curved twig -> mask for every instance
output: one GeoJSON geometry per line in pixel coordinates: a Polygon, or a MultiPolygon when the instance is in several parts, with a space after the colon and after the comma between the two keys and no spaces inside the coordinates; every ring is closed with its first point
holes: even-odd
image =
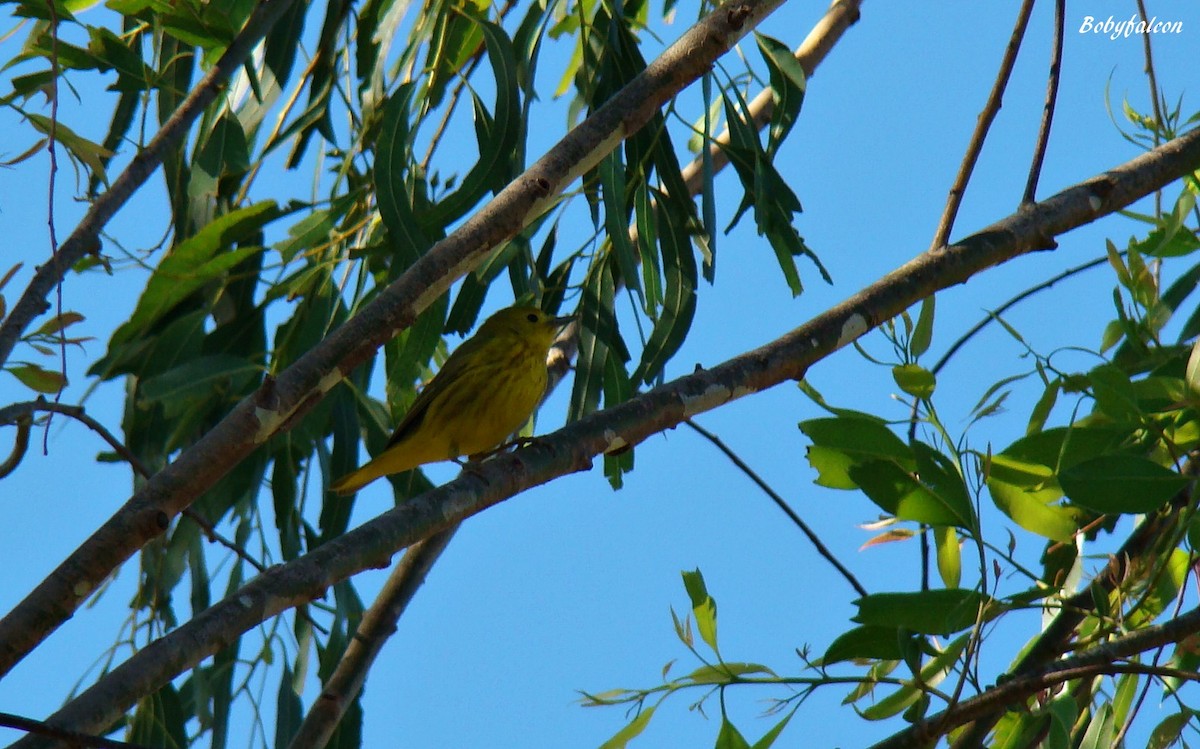
{"type": "Polygon", "coordinates": [[[807,524],[787,503],[780,495],[776,492],[732,450],[716,435],[701,427],[690,418],[684,422],[695,431],[709,441],[723,453],[775,503],[807,537],[818,553],[840,573],[861,597],[866,597],[868,592],[851,572],[835,556],[807,524]]]}
{"type": "Polygon", "coordinates": [[[12,728],[32,734],[65,741],[72,747],[94,747],[98,749],[152,749],[147,746],[108,739],[103,737],[55,728],[43,722],[34,720],[10,713],[0,713],[0,726],[12,728]]]}

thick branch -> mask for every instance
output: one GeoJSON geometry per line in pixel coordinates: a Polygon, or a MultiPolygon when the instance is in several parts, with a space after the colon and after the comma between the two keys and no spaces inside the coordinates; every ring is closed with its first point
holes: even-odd
{"type": "MultiPolygon", "coordinates": [[[[356,695],[385,640],[396,630],[395,625],[421,581],[406,582],[406,576],[417,575],[422,579],[444,550],[457,527],[455,526],[411,547],[401,563],[389,578],[388,584],[363,616],[375,620],[369,635],[361,626],[356,638],[371,637],[372,648],[348,648],[334,673],[323,688],[319,699],[313,704],[292,744],[293,748],[324,745],[356,695]],[[383,616],[390,616],[391,627],[380,626],[383,616]],[[415,553],[421,565],[407,564],[415,553]]],[[[859,19],[859,0],[833,0],[831,6],[795,51],[794,56],[810,77],[848,27],[859,19]]],[[[560,336],[546,361],[552,379],[549,390],[553,390],[570,369],[578,343],[578,326],[573,325],[560,336]]],[[[769,124],[775,104],[773,90],[765,89],[750,103],[751,120],[761,130],[769,124]]],[[[698,157],[681,170],[689,195],[696,196],[703,187],[703,157],[698,157]]],[[[730,134],[726,129],[709,148],[714,171],[720,171],[729,162],[723,147],[729,143],[730,134]]],[[[856,586],[857,581],[835,561],[831,559],[856,586]]],[[[631,237],[637,233],[635,225],[630,231],[631,237]]],[[[791,513],[791,509],[783,505],[785,512],[791,513]]],[[[821,551],[820,541],[813,539],[821,551]]]]}
{"type": "Polygon", "coordinates": [[[1056,236],[1118,210],[1200,167],[1200,128],[1120,166],[1039,203],[1023,206],[1018,212],[941,251],[925,253],[783,337],[707,370],[701,369],[613,407],[597,412],[516,452],[486,461],[472,472],[406,502],[301,557],[251,580],[242,589],[131,657],[57,713],[51,724],[85,732],[109,725],[139,698],[215,653],[240,634],[271,617],[322,594],[331,584],[364,570],[389,564],[392,554],[528,488],[589,467],[594,456],[632,446],[691,417],[747,395],[802,376],[809,367],[930,294],[959,283],[992,266],[1050,245],[1056,236]]]}
{"type": "Polygon", "coordinates": [[[230,414],[142,487],[131,499],[0,622],[0,678],[73,613],[87,595],[119,565],[168,527],[170,521],[233,467],[272,436],[295,422],[340,382],[344,374],[409,325],[421,311],[499,245],[549,208],[574,180],[650,119],[663,103],[708,70],[715,61],[783,0],[744,0],[719,9],[696,24],[642,72],[469,220],[433,248],[359,313],[289,367],[236,406],[230,414]]]}
{"type": "Polygon", "coordinates": [[[180,142],[207,106],[212,103],[226,86],[229,78],[241,67],[254,48],[296,0],[268,0],[259,3],[249,19],[216,63],[171,117],[103,194],[96,199],[75,229],[57,250],[53,259],[40,266],[24,292],[0,327],[0,363],[6,362],[27,326],[48,308],[47,296],[62,280],[67,271],[87,254],[98,250],[100,231],[160,165],[164,154],[180,142]]]}
{"type": "Polygon", "coordinates": [[[428,572],[449,543],[459,526],[455,525],[409,547],[401,561],[392,572],[376,600],[364,615],[356,632],[334,671],[322,687],[321,693],[289,745],[290,749],[307,749],[326,746],[346,711],[360,692],[370,667],[396,628],[396,623],[424,581],[428,572]]]}

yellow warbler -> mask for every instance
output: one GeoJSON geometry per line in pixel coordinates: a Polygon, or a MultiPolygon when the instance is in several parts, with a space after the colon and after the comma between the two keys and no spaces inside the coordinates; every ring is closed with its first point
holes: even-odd
{"type": "Polygon", "coordinates": [[[481,454],[498,446],[524,424],[543,397],[547,384],[546,356],[558,332],[572,318],[551,316],[535,308],[516,306],[501,310],[485,321],[476,334],[461,344],[450,356],[432,381],[423,389],[397,427],[384,451],[366,464],[331,483],[330,490],[346,495],[384,475],[398,473],[428,463],[481,454]]]}

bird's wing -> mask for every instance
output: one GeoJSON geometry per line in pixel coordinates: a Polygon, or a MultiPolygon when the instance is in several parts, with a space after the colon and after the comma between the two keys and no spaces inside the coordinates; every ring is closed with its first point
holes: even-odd
{"type": "Polygon", "coordinates": [[[484,343],[473,337],[461,343],[447,359],[440,370],[419,394],[396,428],[385,447],[390,447],[400,442],[412,434],[421,426],[432,402],[457,381],[461,380],[461,375],[470,368],[473,354],[484,343]]]}

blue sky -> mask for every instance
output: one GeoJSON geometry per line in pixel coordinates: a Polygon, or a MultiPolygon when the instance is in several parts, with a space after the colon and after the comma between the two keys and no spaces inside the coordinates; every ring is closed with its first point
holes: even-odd
{"type": "MultiPolygon", "coordinates": [[[[678,658],[673,674],[698,666],[674,637],[669,610],[689,609],[679,572],[700,567],[718,604],[722,652],[727,660],[764,662],[781,673],[802,674],[794,650],[809,645],[819,654],[851,622],[853,593],[770,501],[703,439],[683,427],[637,446],[637,468],[615,493],[597,469],[527,492],[467,522],[423,587],[367,681],[366,746],[597,746],[626,721],[620,709],[582,709],[576,691],[655,685],[665,662],[678,658]]],[[[834,277],[829,287],[801,260],[806,294],[792,298],[767,243],[744,224],[719,238],[717,283],[702,286],[692,335],[667,369],[671,378],[770,341],[926,249],[1012,27],[1015,3],[867,3],[862,16],[812,78],[801,117],[778,162],[806,208],[795,224],[834,277]]],[[[919,572],[915,542],[858,549],[872,535],[858,526],[879,514],[864,496],[814,487],[797,422],[822,415],[793,385],[783,385],[700,417],[782,494],[872,592],[913,589],[919,572]]],[[[8,521],[0,526],[5,582],[0,587],[0,609],[7,611],[129,496],[129,469],[92,461],[104,445],[81,425],[58,418],[49,434],[49,455],[32,451],[3,487],[8,521]]],[[[1046,196],[1138,154],[1109,120],[1104,95],[1149,110],[1140,38],[1079,33],[1084,17],[1128,19],[1134,3],[1086,0],[1068,8],[1062,89],[1038,197],[1046,196]]],[[[960,238],[1012,212],[1020,199],[1043,100],[1052,21],[1051,3],[1036,9],[1017,67],[952,235],[960,238]]],[[[124,618],[137,576],[131,561],[94,606],[82,610],[0,683],[0,710],[41,718],[61,703],[92,660],[103,658],[124,618]]],[[[1048,275],[1101,255],[1106,237],[1120,245],[1141,227],[1112,217],[1060,238],[1058,251],[1022,258],[940,295],[931,361],[987,310],[1048,275]]],[[[1112,274],[1100,268],[1014,309],[1006,318],[1042,353],[1067,344],[1097,348],[1103,323],[1112,317],[1112,274]]],[[[46,252],[46,157],[0,172],[0,230],[8,239],[4,267],[26,263],[5,291],[10,303],[46,252]]],[[[63,290],[65,306],[87,316],[85,352],[70,352],[71,385],[63,401],[78,402],[92,384],[83,372],[133,306],[145,275],[126,271],[70,277],[63,290]]],[[[969,409],[993,382],[1031,367],[1016,342],[994,327],[971,342],[943,373],[936,402],[952,432],[966,429],[969,409]]],[[[903,418],[890,373],[848,348],[813,367],[808,379],[834,404],[903,418]]],[[[898,723],[867,724],[839,704],[847,690],[831,686],[805,704],[778,746],[861,746],[901,728],[898,723]]],[[[1200,30],[1200,5],[1153,2],[1150,14],[1183,22],[1183,33],[1153,38],[1159,85],[1189,113],[1199,108],[1194,52],[1200,30]]],[[[673,697],[634,746],[703,746],[714,741],[719,723],[687,709],[699,694],[673,697]]],[[[165,226],[162,198],[147,194],[120,214],[108,232],[132,247],[152,245],[165,226]]],[[[971,429],[970,444],[1002,446],[1021,434],[1037,391],[1017,387],[1006,414],[971,429]]],[[[752,742],[772,724],[756,717],[782,689],[755,686],[727,694],[731,716],[752,742]]],[[[824,9],[823,3],[790,3],[766,21],[759,30],[795,46],[824,9]]],[[[1007,619],[992,642],[995,674],[1039,626],[1036,614],[1007,619]]],[[[80,103],[64,102],[65,121],[93,116],[92,138],[101,136],[108,117],[100,91],[80,89],[80,103]]],[[[107,383],[87,401],[88,413],[118,431],[122,389],[107,383]]],[[[79,215],[70,167],[61,168],[56,213],[60,240],[79,215]]],[[[32,138],[9,110],[0,114],[4,159],[25,150],[32,138]]],[[[392,503],[385,486],[375,484],[356,501],[354,524],[364,522],[392,503]]],[[[741,193],[731,172],[718,178],[720,226],[726,226],[741,193]]],[[[567,394],[560,390],[541,411],[539,432],[561,426],[567,394]]],[[[564,116],[544,117],[531,157],[562,135],[564,116]]],[[[260,688],[270,742],[277,672],[260,688]]],[[[27,394],[7,375],[0,379],[0,403],[25,399],[27,394]]],[[[377,570],[356,579],[367,602],[387,574],[377,570]]],[[[282,172],[261,191],[308,189],[282,172]]],[[[654,28],[668,42],[687,26],[682,6],[676,23],[654,28]]],[[[1041,545],[1019,533],[1019,556],[1035,560],[1041,545]]],[[[891,348],[877,332],[862,345],[884,359],[891,348]]],[[[547,91],[558,81],[552,55],[541,65],[547,91]]],[[[453,465],[428,469],[435,482],[453,477],[453,465]]],[[[5,58],[14,54],[19,34],[0,43],[5,58]]],[[[1072,404],[1061,404],[1052,419],[1065,422],[1072,404]]],[[[720,712],[714,696],[703,705],[710,717],[720,712]]],[[[508,303],[498,287],[488,306],[508,303]]],[[[1073,366],[1090,367],[1095,361],[1079,355],[1073,366]]]]}

